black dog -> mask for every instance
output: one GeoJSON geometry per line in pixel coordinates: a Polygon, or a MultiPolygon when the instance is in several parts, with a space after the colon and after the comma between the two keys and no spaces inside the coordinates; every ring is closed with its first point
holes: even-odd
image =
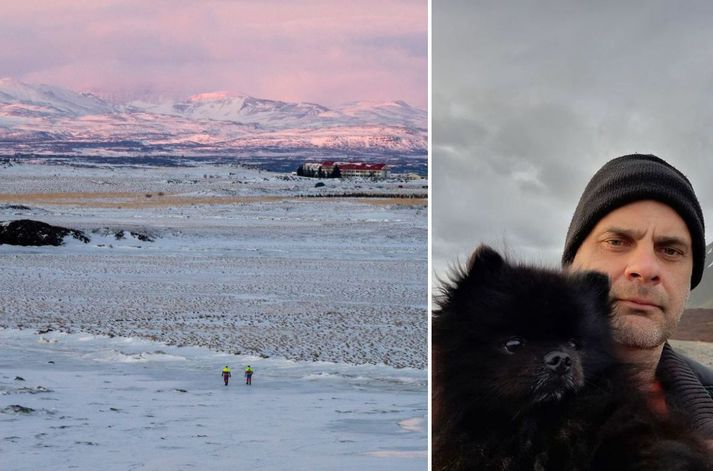
{"type": "Polygon", "coordinates": [[[593,272],[570,273],[510,264],[489,247],[481,246],[471,257],[466,270],[457,271],[443,288],[433,319],[433,468],[438,471],[487,470],[710,470],[711,457],[702,442],[688,431],[689,427],[672,410],[665,418],[649,410],[646,399],[630,380],[635,371],[615,359],[610,326],[609,281],[605,275],[593,272]]]}

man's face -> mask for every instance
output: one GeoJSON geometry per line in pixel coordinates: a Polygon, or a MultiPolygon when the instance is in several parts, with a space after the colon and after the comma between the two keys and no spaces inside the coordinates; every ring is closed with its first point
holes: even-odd
{"type": "Polygon", "coordinates": [[[670,207],[658,202],[645,200],[623,206],[613,211],[600,220],[579,248],[572,263],[572,268],[594,270],[608,274],[611,281],[611,297],[614,303],[614,330],[616,341],[625,346],[640,349],[654,348],[660,345],[670,337],[677,325],[688,298],[692,271],[692,252],[691,239],[687,226],[680,216],[670,207]]]}

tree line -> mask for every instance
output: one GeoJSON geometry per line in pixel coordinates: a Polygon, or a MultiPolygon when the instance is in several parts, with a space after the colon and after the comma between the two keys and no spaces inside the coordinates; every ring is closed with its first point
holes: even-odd
{"type": "Polygon", "coordinates": [[[300,176],[322,178],[342,178],[341,172],[338,165],[334,165],[333,169],[328,173],[324,171],[320,166],[316,171],[312,169],[304,167],[304,163],[297,168],[297,175],[300,176]]]}

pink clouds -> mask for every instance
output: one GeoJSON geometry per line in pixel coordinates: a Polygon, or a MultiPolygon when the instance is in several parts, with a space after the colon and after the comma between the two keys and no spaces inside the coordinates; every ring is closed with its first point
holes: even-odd
{"type": "Polygon", "coordinates": [[[427,97],[427,4],[425,0],[337,2],[329,0],[193,1],[174,0],[71,1],[36,0],[4,8],[0,21],[0,76],[12,76],[25,81],[50,83],[77,89],[88,89],[129,96],[146,93],[185,96],[206,91],[221,90],[275,99],[311,101],[329,105],[353,100],[376,99],[400,99],[425,108],[427,97]]]}

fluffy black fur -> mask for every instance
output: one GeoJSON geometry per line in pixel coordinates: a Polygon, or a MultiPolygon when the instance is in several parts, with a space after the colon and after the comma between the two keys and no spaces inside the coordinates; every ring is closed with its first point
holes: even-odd
{"type": "Polygon", "coordinates": [[[609,282],[605,275],[593,272],[569,273],[511,264],[487,246],[481,246],[472,256],[465,270],[458,270],[443,288],[433,319],[433,464],[436,471],[488,470],[711,470],[711,458],[704,446],[672,412],[664,419],[647,409],[646,400],[631,382],[632,369],[614,359],[610,327],[609,282]]]}

